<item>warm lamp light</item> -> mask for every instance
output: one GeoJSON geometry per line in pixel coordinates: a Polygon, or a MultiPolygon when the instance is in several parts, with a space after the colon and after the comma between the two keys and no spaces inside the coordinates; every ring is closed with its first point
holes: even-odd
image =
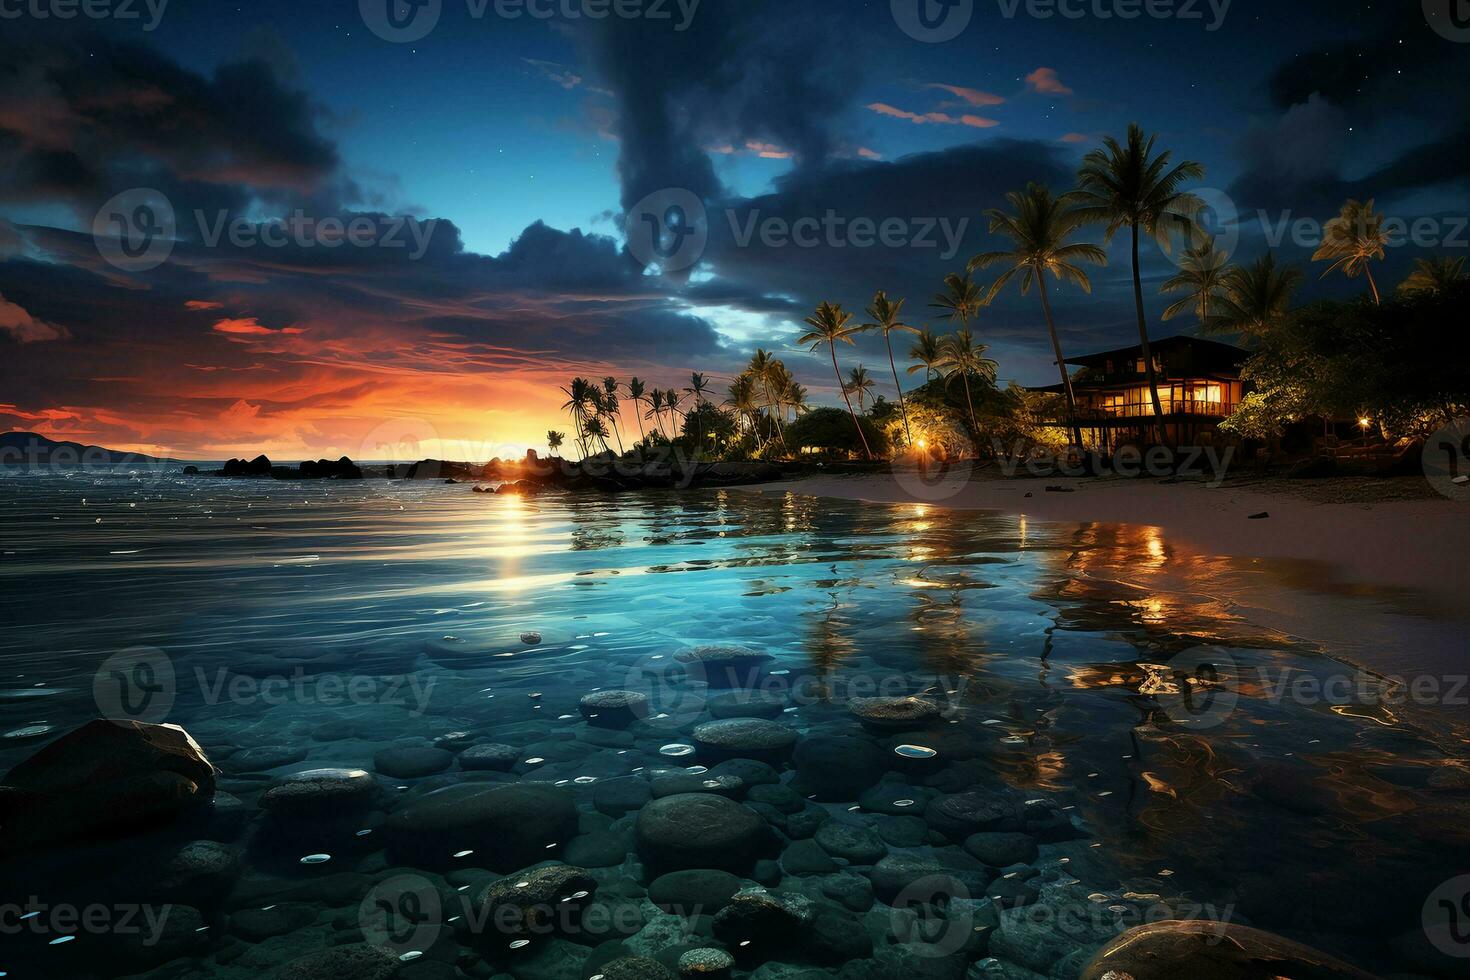
{"type": "Polygon", "coordinates": [[[1358,423],[1361,428],[1367,429],[1371,424],[1371,420],[1366,418],[1360,418],[1358,423]]]}
{"type": "Polygon", "coordinates": [[[918,448],[922,450],[927,449],[927,441],[923,439],[919,439],[916,444],[918,448]]]}

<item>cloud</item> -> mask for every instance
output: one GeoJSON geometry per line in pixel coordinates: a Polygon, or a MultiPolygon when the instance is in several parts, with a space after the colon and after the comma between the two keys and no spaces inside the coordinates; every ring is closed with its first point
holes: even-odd
{"type": "Polygon", "coordinates": [[[202,311],[217,310],[222,308],[223,304],[215,301],[193,300],[189,300],[185,302],[185,309],[192,311],[202,311]]]}
{"type": "Polygon", "coordinates": [[[59,325],[35,318],[23,308],[0,295],[0,331],[9,336],[11,340],[24,344],[61,340],[68,338],[70,334],[66,328],[59,325]]]}
{"type": "Polygon", "coordinates": [[[1071,95],[1075,93],[1072,89],[1061,82],[1055,69],[1044,67],[1040,67],[1025,77],[1026,87],[1031,91],[1044,94],[1061,95],[1071,95]]]}
{"type": "Polygon", "coordinates": [[[1075,144],[1089,142],[1092,138],[1085,134],[1076,132],[1069,132],[1058,139],[1062,142],[1075,144]]]}
{"type": "Polygon", "coordinates": [[[959,98],[971,106],[993,106],[1006,103],[1006,98],[972,88],[939,83],[932,83],[923,87],[930,89],[936,89],[945,91],[959,98]]]}
{"type": "Polygon", "coordinates": [[[584,81],[583,77],[567,66],[554,62],[522,57],[522,61],[531,66],[543,77],[569,91],[581,85],[584,81]]]}
{"type": "Polygon", "coordinates": [[[867,109],[880,115],[909,121],[918,124],[960,125],[976,128],[991,128],[999,125],[999,121],[972,114],[957,116],[938,111],[922,113],[917,113],[895,107],[887,103],[877,102],[867,105],[867,109]]]}
{"type": "Polygon", "coordinates": [[[215,332],[234,335],[253,335],[258,336],[281,335],[294,335],[306,332],[300,328],[290,327],[276,329],[260,324],[255,316],[244,318],[227,318],[217,321],[212,328],[215,332]]]}

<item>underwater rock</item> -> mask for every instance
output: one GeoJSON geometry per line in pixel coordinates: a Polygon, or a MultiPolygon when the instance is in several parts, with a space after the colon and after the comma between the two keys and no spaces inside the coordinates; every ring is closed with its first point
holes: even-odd
{"type": "Polygon", "coordinates": [[[591,724],[607,728],[621,729],[649,715],[648,698],[641,693],[621,690],[607,690],[590,693],[580,699],[579,708],[582,715],[591,724]]]}
{"type": "Polygon", "coordinates": [[[390,813],[382,829],[394,861],[431,868],[455,866],[454,854],[462,850],[474,850],[476,864],[495,870],[511,870],[554,857],[556,848],[572,838],[578,831],[578,814],[570,791],[544,783],[531,782],[501,785],[462,784],[431,791],[390,813]]]}
{"type": "Polygon", "coordinates": [[[713,687],[751,687],[761,671],[773,658],[768,654],[745,647],[721,645],[705,645],[681,650],[674,655],[675,661],[684,666],[692,679],[703,681],[713,687]]]}
{"type": "Polygon", "coordinates": [[[876,863],[887,853],[887,848],[879,837],[867,828],[837,820],[830,820],[821,824],[815,834],[815,842],[829,854],[842,858],[855,865],[868,865],[876,863]]]}
{"type": "Polygon", "coordinates": [[[261,808],[279,816],[290,817],[331,818],[369,808],[378,795],[379,785],[370,773],[361,769],[325,768],[304,771],[283,777],[265,791],[259,801],[261,808]]]}
{"type": "Polygon", "coordinates": [[[941,718],[943,709],[940,704],[930,699],[918,696],[911,695],[899,697],[885,697],[851,698],[848,703],[849,710],[864,726],[876,731],[901,731],[919,728],[941,718]]]}
{"type": "Polygon", "coordinates": [[[654,773],[648,782],[654,798],[690,793],[713,793],[733,799],[738,799],[746,794],[746,786],[739,777],[728,775],[715,776],[708,772],[694,773],[683,770],[672,770],[654,773]]]}
{"type": "Polygon", "coordinates": [[[400,965],[398,958],[390,949],[362,944],[353,944],[324,949],[308,954],[285,965],[275,975],[275,980],[387,980],[398,972],[400,965]]]}
{"type": "Polygon", "coordinates": [[[925,814],[929,803],[940,795],[933,790],[900,782],[882,782],[859,794],[858,803],[864,810],[887,815],[920,817],[925,814]]]}
{"type": "Polygon", "coordinates": [[[797,769],[800,791],[823,801],[843,801],[856,799],[863,791],[877,783],[887,769],[887,757],[880,747],[865,739],[847,736],[808,736],[799,741],[794,754],[794,763],[797,769]]]}
{"type": "Polygon", "coordinates": [[[52,742],[10,770],[4,781],[5,848],[18,848],[82,837],[109,836],[150,829],[214,797],[217,772],[197,743],[180,726],[97,719],[52,742]]]}
{"type": "Polygon", "coordinates": [[[714,762],[736,758],[751,759],[770,763],[783,761],[789,755],[797,737],[796,731],[788,726],[769,720],[749,718],[739,718],[707,722],[696,726],[692,733],[692,739],[701,757],[714,762]]]}
{"type": "Polygon", "coordinates": [[[780,774],[769,764],[754,759],[731,759],[720,763],[710,768],[709,774],[716,777],[728,775],[739,777],[749,788],[760,785],[775,785],[781,782],[780,774]]]}
{"type": "Polygon", "coordinates": [[[631,834],[608,831],[594,831],[577,836],[567,844],[564,855],[567,862],[573,865],[590,868],[616,867],[622,865],[633,848],[631,834]]]}
{"type": "Polygon", "coordinates": [[[454,761],[454,755],[446,750],[428,746],[393,746],[374,753],[374,769],[387,776],[399,779],[419,778],[436,774],[447,770],[454,761]]]}
{"type": "Polygon", "coordinates": [[[1197,920],[1170,920],[1136,927],[1108,942],[1083,969],[1079,980],[1112,980],[1125,976],[1140,980],[1163,980],[1184,976],[1194,980],[1255,980],[1262,977],[1309,977],[1313,980],[1373,980],[1371,975],[1316,949],[1257,929],[1220,922],[1197,920]]]}
{"type": "Polygon", "coordinates": [[[918,847],[925,843],[929,834],[928,825],[918,816],[881,816],[876,822],[875,829],[884,842],[894,847],[918,847]]]}
{"type": "Polygon", "coordinates": [[[1002,868],[1017,864],[1028,864],[1036,859],[1038,851],[1036,840],[1027,834],[1012,832],[976,833],[965,839],[963,845],[965,850],[979,861],[993,868],[1002,868]]]}
{"type": "Polygon", "coordinates": [[[676,980],[676,975],[661,963],[651,958],[638,956],[626,956],[609,961],[598,968],[598,974],[605,980],[676,980]]]}
{"type": "Polygon", "coordinates": [[[838,867],[826,851],[812,839],[795,840],[785,848],[780,857],[780,864],[785,874],[798,876],[809,875],[824,875],[837,871],[838,867]]]}
{"type": "Polygon", "coordinates": [[[317,910],[315,906],[300,902],[281,902],[262,908],[247,908],[231,913],[229,921],[229,932],[248,942],[257,943],[276,936],[286,935],[313,923],[317,917],[317,910]]]}
{"type": "Polygon", "coordinates": [[[656,799],[644,806],[639,813],[636,824],[638,852],[649,866],[662,870],[705,868],[745,870],[769,838],[765,822],[751,809],[714,794],[686,794],[656,799]]]}
{"type": "Polygon", "coordinates": [[[718,948],[705,947],[683,952],[678,961],[679,976],[688,980],[728,980],[735,965],[735,959],[727,952],[718,948]]]}
{"type": "Polygon", "coordinates": [[[850,872],[844,872],[824,877],[820,883],[820,889],[823,895],[855,912],[862,913],[872,908],[874,901],[874,894],[871,881],[862,875],[850,872]]]}
{"type": "Polygon", "coordinates": [[[160,866],[149,870],[153,876],[147,884],[148,891],[191,905],[202,905],[219,897],[228,891],[240,871],[240,862],[235,853],[223,845],[210,840],[199,840],[185,844],[160,866]]]}
{"type": "Polygon", "coordinates": [[[976,833],[1001,832],[1019,832],[1026,824],[1025,808],[1021,801],[1001,794],[972,791],[934,799],[924,810],[924,818],[930,827],[959,842],[976,833]]]}
{"type": "Polygon", "coordinates": [[[742,960],[758,961],[789,956],[792,948],[800,943],[803,930],[813,919],[813,902],[804,896],[767,891],[763,889],[750,889],[738,893],[725,908],[715,915],[712,926],[714,936],[733,949],[742,960]]]}
{"type": "Polygon", "coordinates": [[[760,718],[771,720],[779,718],[783,713],[787,703],[783,697],[759,691],[734,691],[713,696],[707,700],[706,707],[715,719],[744,718],[760,718]]]}
{"type": "Polygon", "coordinates": [[[639,776],[628,775],[600,781],[593,786],[593,804],[597,811],[611,817],[620,817],[627,813],[641,808],[652,799],[652,792],[649,781],[639,776]]]}
{"type": "Polygon", "coordinates": [[[575,929],[581,908],[588,904],[597,888],[597,882],[584,869],[564,864],[553,864],[518,871],[489,883],[476,899],[475,906],[483,928],[476,939],[482,947],[507,949],[512,941],[529,936],[544,937],[554,932],[575,929]]]}
{"type": "Polygon", "coordinates": [[[483,770],[507,772],[511,770],[521,756],[520,750],[512,746],[499,743],[488,743],[472,746],[459,753],[457,760],[461,768],[468,771],[483,770]]]}
{"type": "Polygon", "coordinates": [[[657,878],[649,885],[648,899],[663,911],[688,917],[713,915],[728,905],[733,896],[741,890],[741,880],[735,875],[717,869],[689,869],[667,873],[657,878]]]}
{"type": "Polygon", "coordinates": [[[787,786],[779,784],[762,784],[750,788],[746,796],[747,803],[758,803],[773,807],[785,814],[797,813],[806,808],[806,800],[798,793],[787,786]]]}
{"type": "Polygon", "coordinates": [[[889,854],[867,871],[876,895],[890,905],[902,894],[922,901],[937,895],[963,899],[978,899],[984,897],[986,887],[991,879],[990,874],[979,866],[969,869],[957,868],[939,858],[912,854],[889,854]]]}

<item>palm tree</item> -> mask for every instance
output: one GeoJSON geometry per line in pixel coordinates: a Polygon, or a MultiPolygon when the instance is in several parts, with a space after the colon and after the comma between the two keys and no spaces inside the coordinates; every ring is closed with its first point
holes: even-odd
{"type": "Polygon", "coordinates": [[[601,444],[603,452],[610,452],[607,442],[608,430],[603,421],[603,416],[595,415],[586,420],[585,427],[586,434],[589,440],[596,438],[601,444]]]}
{"type": "Polygon", "coordinates": [[[547,434],[548,455],[554,455],[564,442],[565,434],[551,429],[547,434]]]}
{"type": "Polygon", "coordinates": [[[1049,300],[1046,278],[1048,272],[1059,281],[1071,281],[1088,293],[1092,290],[1088,276],[1076,263],[1082,261],[1106,266],[1106,253],[1095,244],[1068,244],[1067,239],[1081,223],[1075,212],[1066,211],[1062,203],[1043,185],[1032,183],[1022,192],[1012,192],[1006,196],[1014,213],[997,210],[987,211],[990,232],[1010,239],[1013,245],[1009,250],[983,253],[974,257],[969,264],[970,270],[1002,264],[1008,267],[990,288],[987,303],[1014,277],[1019,274],[1022,294],[1028,293],[1033,284],[1037,286],[1064,392],[1075,446],[1082,446],[1074,394],[1049,300]]]}
{"type": "Polygon", "coordinates": [[[570,386],[560,389],[569,397],[562,407],[572,415],[580,447],[584,458],[589,454],[586,434],[586,425],[589,414],[589,409],[595,402],[595,389],[589,381],[580,377],[572,379],[570,386]]]}
{"type": "Polygon", "coordinates": [[[1245,334],[1259,337],[1271,331],[1289,313],[1292,295],[1301,282],[1302,274],[1295,266],[1277,266],[1274,253],[1269,252],[1248,267],[1230,267],[1222,278],[1222,294],[1216,300],[1217,313],[1206,324],[1206,332],[1245,334]]]}
{"type": "Polygon", "coordinates": [[[808,344],[813,352],[825,343],[829,348],[834,374],[862,443],[866,458],[871,460],[873,456],[842,380],[835,353],[836,342],[854,343],[852,337],[859,329],[850,325],[852,314],[843,310],[841,305],[823,301],[812,316],[806,317],[805,322],[813,329],[797,339],[797,343],[804,346],[808,344]]]}
{"type": "Polygon", "coordinates": [[[771,359],[765,370],[766,384],[774,414],[776,435],[782,446],[783,450],[787,448],[784,432],[785,418],[787,403],[786,397],[794,380],[790,371],[781,359],[771,359]]]}
{"type": "Polygon", "coordinates": [[[1225,278],[1229,271],[1229,254],[1215,250],[1213,237],[1206,237],[1199,245],[1184,252],[1179,262],[1180,271],[1161,285],[1160,293],[1185,293],[1183,297],[1164,310],[1161,319],[1167,321],[1180,314],[1194,312],[1203,327],[1207,327],[1213,312],[1217,309],[1225,278]]]}
{"type": "Polygon", "coordinates": [[[1196,195],[1179,190],[1185,181],[1204,177],[1204,168],[1194,161],[1184,161],[1171,167],[1171,151],[1153,152],[1157,136],[1147,136],[1137,123],[1129,125],[1125,146],[1108,136],[1102,148],[1088,152],[1078,173],[1079,189],[1063,197],[1066,203],[1076,205],[1077,218],[1086,223],[1102,223],[1105,227],[1105,241],[1110,241],[1116,232],[1127,227],[1131,233],[1133,283],[1139,335],[1156,423],[1161,439],[1164,435],[1156,366],[1152,357],[1143,302],[1139,253],[1140,230],[1151,235],[1163,250],[1169,250],[1172,236],[1176,234],[1194,235],[1194,217],[1205,205],[1196,195]]]}
{"type": "Polygon", "coordinates": [[[855,395],[858,401],[859,411],[865,411],[865,400],[871,392],[874,386],[874,382],[864,366],[858,365],[850,370],[849,380],[844,383],[845,390],[855,395]]]}
{"type": "Polygon", "coordinates": [[[610,376],[603,379],[603,390],[601,398],[601,406],[602,412],[610,422],[619,447],[619,454],[622,455],[625,451],[621,440],[619,420],[620,409],[618,393],[619,385],[616,378],[610,376]]]}
{"type": "Polygon", "coordinates": [[[978,316],[980,308],[986,304],[984,293],[971,279],[968,274],[962,275],[951,273],[944,278],[945,291],[934,296],[930,307],[943,310],[939,317],[957,323],[962,327],[967,326],[970,320],[978,316]]]}
{"type": "Polygon", "coordinates": [[[1455,257],[1442,256],[1425,259],[1415,259],[1415,270],[1398,286],[1399,293],[1404,296],[1423,295],[1440,295],[1449,289],[1452,285],[1465,279],[1466,256],[1455,257]]]}
{"type": "Polygon", "coordinates": [[[972,400],[969,378],[972,373],[993,384],[998,370],[997,361],[983,357],[989,346],[975,343],[972,333],[968,326],[963,326],[953,334],[945,337],[942,343],[943,351],[940,363],[950,383],[956,375],[962,379],[973,433],[979,439],[979,427],[972,400]]]}
{"type": "Polygon", "coordinates": [[[889,300],[884,291],[880,290],[875,295],[873,302],[866,311],[872,322],[862,324],[860,330],[881,332],[886,345],[904,424],[906,444],[912,445],[912,440],[903,392],[896,369],[891,340],[891,334],[896,331],[919,333],[917,329],[900,321],[905,300],[901,298],[896,301],[889,300]]]}
{"type": "Polygon", "coordinates": [[[666,410],[670,412],[670,426],[676,438],[679,434],[681,418],[685,416],[679,409],[680,393],[674,389],[666,389],[664,393],[664,402],[666,410]]]}
{"type": "Polygon", "coordinates": [[[655,388],[649,394],[650,408],[647,416],[653,419],[660,435],[664,435],[661,421],[664,402],[664,394],[662,390],[655,388]]]}
{"type": "Polygon", "coordinates": [[[927,382],[936,372],[943,355],[940,338],[927,328],[919,331],[918,336],[908,352],[908,357],[920,363],[907,367],[907,373],[913,374],[921,370],[925,371],[927,382]]]}
{"type": "Polygon", "coordinates": [[[1374,211],[1374,199],[1363,202],[1349,200],[1344,204],[1338,217],[1331,220],[1323,227],[1323,241],[1313,256],[1313,261],[1332,261],[1322,278],[1340,268],[1350,278],[1366,275],[1375,304],[1381,304],[1381,297],[1369,265],[1370,261],[1384,259],[1389,236],[1383,227],[1384,215],[1374,211]]]}
{"type": "MultiPolygon", "coordinates": [[[[708,383],[703,372],[691,372],[691,386],[684,388],[685,392],[693,396],[695,403],[696,412],[705,400],[705,393],[708,389],[708,383]]],[[[700,446],[703,447],[702,421],[696,435],[700,446]]]]}
{"type": "Polygon", "coordinates": [[[747,419],[748,423],[755,435],[758,450],[763,442],[757,420],[759,404],[756,398],[754,376],[748,372],[743,372],[735,378],[729,388],[727,403],[737,414],[747,419]]]}
{"type": "Polygon", "coordinates": [[[647,438],[642,426],[642,418],[640,412],[642,402],[645,396],[645,387],[644,382],[636,377],[631,377],[627,384],[628,395],[634,406],[634,415],[640,432],[640,443],[647,438]]]}

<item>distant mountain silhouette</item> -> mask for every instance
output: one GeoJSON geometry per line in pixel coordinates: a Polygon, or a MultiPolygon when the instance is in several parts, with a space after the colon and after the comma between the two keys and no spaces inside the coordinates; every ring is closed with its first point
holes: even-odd
{"type": "Polygon", "coordinates": [[[0,434],[0,465],[11,467],[76,467],[161,464],[175,461],[139,453],[118,451],[69,441],[57,441],[33,432],[12,431],[0,434]]]}

